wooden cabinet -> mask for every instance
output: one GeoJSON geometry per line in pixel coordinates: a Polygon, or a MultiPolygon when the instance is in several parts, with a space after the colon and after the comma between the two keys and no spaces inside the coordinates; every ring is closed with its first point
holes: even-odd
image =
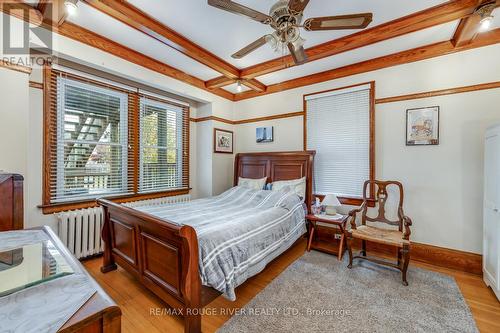
{"type": "Polygon", "coordinates": [[[23,229],[23,176],[16,174],[12,174],[0,173],[0,231],[16,230],[23,229]]]}
{"type": "Polygon", "coordinates": [[[483,277],[486,284],[490,286],[500,301],[500,125],[488,129],[486,134],[485,143],[484,191],[483,226],[483,277]]]}

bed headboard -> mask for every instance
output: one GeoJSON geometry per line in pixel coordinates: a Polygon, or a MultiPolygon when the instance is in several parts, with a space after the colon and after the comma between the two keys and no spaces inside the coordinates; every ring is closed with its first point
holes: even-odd
{"type": "Polygon", "coordinates": [[[255,153],[241,153],[237,154],[235,159],[234,184],[236,186],[238,182],[238,177],[257,179],[267,177],[267,184],[279,180],[291,180],[306,177],[306,196],[305,201],[309,210],[312,202],[313,170],[313,166],[315,151],[298,151],[296,152],[277,152],[255,153]]]}

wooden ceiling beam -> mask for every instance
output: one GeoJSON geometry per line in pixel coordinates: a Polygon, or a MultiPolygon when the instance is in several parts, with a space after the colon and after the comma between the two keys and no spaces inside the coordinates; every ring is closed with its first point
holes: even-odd
{"type": "Polygon", "coordinates": [[[57,22],[58,26],[64,23],[68,16],[66,8],[64,4],[64,0],[40,0],[36,7],[36,8],[42,15],[44,20],[49,20],[53,22],[57,22]]]}
{"type": "MultiPolygon", "coordinates": [[[[314,61],[393,38],[417,31],[460,19],[472,13],[477,6],[477,0],[452,0],[445,3],[398,19],[334,40],[306,49],[306,53],[308,57],[309,61],[314,61]]],[[[244,79],[249,79],[295,66],[292,56],[288,55],[258,64],[241,70],[241,77],[244,79]]]]}
{"type": "Polygon", "coordinates": [[[267,86],[262,83],[261,82],[254,79],[249,79],[251,80],[242,80],[241,83],[242,84],[251,89],[257,92],[264,92],[267,90],[267,86]]]}
{"type": "MultiPolygon", "coordinates": [[[[239,80],[237,79],[230,79],[226,77],[222,76],[209,80],[205,82],[206,87],[210,89],[220,88],[237,82],[239,80]]],[[[267,86],[255,79],[246,80],[242,79],[241,78],[241,83],[249,88],[258,92],[266,91],[267,87],[267,86]]]]}
{"type": "Polygon", "coordinates": [[[210,92],[230,100],[234,100],[234,95],[223,89],[207,89],[204,81],[200,79],[141,53],[110,40],[91,31],[76,25],[69,22],[65,22],[61,26],[53,27],[54,32],[66,37],[73,39],[116,56],[136,64],[189,84],[196,87],[210,92]]]}
{"type": "MultiPolygon", "coordinates": [[[[157,60],[115,42],[86,29],[66,21],[61,26],[49,19],[45,19],[40,23],[41,16],[31,15],[28,17],[12,12],[12,8],[24,8],[28,9],[25,4],[21,3],[6,2],[0,0],[0,11],[18,18],[49,29],[53,32],[106,52],[130,62],[175,79],[186,83],[214,94],[232,101],[235,95],[223,89],[207,89],[204,81],[157,60]]],[[[30,5],[29,7],[34,10],[30,5]]]]}
{"type": "Polygon", "coordinates": [[[57,17],[52,21],[57,22],[58,27],[59,26],[61,25],[65,22],[67,17],[68,17],[68,13],[64,4],[64,0],[53,0],[53,5],[52,9],[57,17]]]}
{"type": "Polygon", "coordinates": [[[238,79],[229,78],[224,76],[220,76],[213,79],[211,79],[205,82],[206,87],[209,89],[221,88],[222,87],[227,86],[236,82],[237,80],[238,79]]]}
{"type": "Polygon", "coordinates": [[[5,13],[13,16],[19,19],[24,20],[26,19],[24,15],[28,12],[29,19],[28,17],[29,22],[33,24],[38,26],[42,24],[43,17],[40,11],[28,5],[22,0],[0,0],[0,10],[5,13]]]}
{"type": "Polygon", "coordinates": [[[185,55],[205,65],[229,78],[237,78],[241,75],[239,69],[223,60],[212,53],[196,44],[162,23],[156,20],[132,5],[124,1],[112,0],[82,0],[86,3],[98,10],[127,25],[149,36],[185,55]]]}
{"type": "MultiPolygon", "coordinates": [[[[479,33],[479,29],[481,18],[479,15],[470,15],[470,16],[463,18],[460,22],[454,34],[452,41],[455,46],[462,46],[472,42],[473,39],[477,37],[479,33]]],[[[491,0],[477,0],[476,8],[482,5],[493,2],[491,0]]],[[[496,7],[500,6],[500,0],[496,0],[496,7]]]]}
{"type": "Polygon", "coordinates": [[[45,15],[46,9],[47,11],[49,1],[45,0],[40,0],[36,7],[36,9],[42,14],[40,15],[45,15]]]}
{"type": "Polygon", "coordinates": [[[500,43],[500,28],[480,34],[472,43],[456,47],[451,40],[437,43],[408,50],[346,66],[298,78],[267,86],[267,91],[260,93],[251,90],[240,94],[236,94],[234,100],[237,101],[269,94],[336,79],[377,70],[445,55],[490,45],[500,43]]]}

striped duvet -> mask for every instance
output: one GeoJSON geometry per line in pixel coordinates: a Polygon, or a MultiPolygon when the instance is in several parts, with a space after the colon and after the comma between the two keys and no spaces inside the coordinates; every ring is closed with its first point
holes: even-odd
{"type": "Polygon", "coordinates": [[[234,289],[250,277],[262,271],[267,264],[291,246],[306,231],[304,205],[296,194],[275,191],[255,190],[239,187],[234,187],[218,196],[173,205],[134,207],[136,209],[181,225],[190,225],[197,231],[199,246],[199,267],[202,283],[212,287],[221,292],[230,300],[236,300],[234,289]]]}

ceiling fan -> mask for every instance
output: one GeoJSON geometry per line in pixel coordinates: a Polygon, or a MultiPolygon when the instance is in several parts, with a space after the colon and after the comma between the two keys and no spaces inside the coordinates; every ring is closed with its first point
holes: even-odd
{"type": "Polygon", "coordinates": [[[268,15],[242,5],[230,0],[208,0],[209,5],[229,12],[248,17],[263,24],[270,25],[275,31],[256,40],[232,55],[233,58],[239,59],[254,51],[265,44],[269,44],[275,51],[282,50],[287,47],[291,54],[295,63],[299,65],[307,62],[307,56],[303,45],[305,41],[300,35],[300,28],[310,31],[329,30],[356,29],[363,29],[367,27],[372,20],[372,13],[364,13],[349,15],[331,16],[310,18],[302,22],[303,16],[303,12],[310,0],[279,0],[272,6],[268,15]]]}

